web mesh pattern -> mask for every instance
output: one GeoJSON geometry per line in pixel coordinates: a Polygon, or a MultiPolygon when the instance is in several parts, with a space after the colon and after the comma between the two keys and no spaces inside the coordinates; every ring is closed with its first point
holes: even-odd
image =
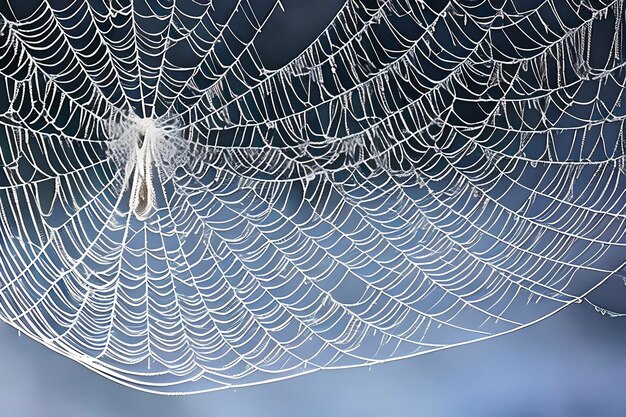
{"type": "Polygon", "coordinates": [[[261,383],[323,369],[375,364],[511,332],[579,301],[623,266],[626,225],[624,114],[623,1],[484,1],[348,0],[319,36],[291,62],[277,69],[264,66],[258,40],[271,18],[289,6],[288,2],[136,0],[18,1],[0,5],[0,122],[4,131],[0,151],[0,316],[4,321],[51,348],[118,382],[152,392],[184,393],[261,383]],[[126,139],[134,135],[149,144],[146,157],[126,139]],[[138,217],[140,203],[155,208],[138,217]],[[154,136],[138,127],[148,119],[154,136]]]}

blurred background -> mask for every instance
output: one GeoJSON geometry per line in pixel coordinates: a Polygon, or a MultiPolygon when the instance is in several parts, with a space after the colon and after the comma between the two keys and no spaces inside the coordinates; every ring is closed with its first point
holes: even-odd
{"type": "MultiPolygon", "coordinates": [[[[626,417],[626,396],[624,392],[626,381],[626,318],[612,318],[600,314],[587,304],[580,304],[536,325],[507,336],[397,362],[352,370],[324,371],[273,384],[183,397],[165,397],[142,393],[116,384],[51,351],[4,325],[0,329],[0,388],[3,416],[121,417],[126,416],[173,417],[194,416],[253,416],[257,417],[308,416],[421,416],[434,417],[471,416],[494,417],[626,417]]],[[[621,283],[623,300],[626,287],[621,283]]]]}

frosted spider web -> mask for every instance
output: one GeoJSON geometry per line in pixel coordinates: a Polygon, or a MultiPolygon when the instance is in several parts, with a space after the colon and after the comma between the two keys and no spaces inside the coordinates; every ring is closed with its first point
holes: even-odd
{"type": "Polygon", "coordinates": [[[346,1],[327,27],[295,58],[277,69],[263,63],[259,40],[275,15],[288,12],[291,2],[135,0],[11,0],[0,5],[3,20],[0,35],[0,120],[4,133],[0,143],[0,315],[2,320],[43,344],[116,381],[142,390],[165,393],[186,393],[262,383],[324,369],[371,365],[483,339],[520,329],[579,301],[623,267],[626,226],[624,114],[623,1],[565,0],[523,1],[346,1]]]}

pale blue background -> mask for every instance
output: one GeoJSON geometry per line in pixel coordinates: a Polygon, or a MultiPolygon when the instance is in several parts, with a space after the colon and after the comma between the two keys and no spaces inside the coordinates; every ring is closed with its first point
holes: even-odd
{"type": "Polygon", "coordinates": [[[602,316],[587,305],[576,306],[535,326],[508,336],[398,362],[361,369],[323,372],[269,385],[184,397],[161,397],[131,390],[104,379],[79,365],[52,352],[5,326],[0,327],[0,388],[3,416],[117,417],[122,416],[169,417],[204,416],[304,417],[333,416],[343,417],[376,416],[407,416],[444,417],[466,416],[503,417],[626,417],[626,319],[602,316]]]}

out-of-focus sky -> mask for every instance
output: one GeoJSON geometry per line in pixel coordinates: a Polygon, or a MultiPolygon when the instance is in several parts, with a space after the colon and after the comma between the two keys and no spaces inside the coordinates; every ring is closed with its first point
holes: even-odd
{"type": "Polygon", "coordinates": [[[626,396],[623,389],[626,376],[626,319],[602,316],[586,304],[575,306],[533,327],[500,338],[374,367],[339,371],[324,371],[278,383],[185,397],[164,397],[138,392],[113,383],[39,345],[6,326],[0,326],[0,392],[3,416],[119,417],[124,416],[172,417],[225,416],[284,417],[353,416],[407,416],[446,417],[467,416],[496,417],[621,417],[626,415],[626,396]]]}

